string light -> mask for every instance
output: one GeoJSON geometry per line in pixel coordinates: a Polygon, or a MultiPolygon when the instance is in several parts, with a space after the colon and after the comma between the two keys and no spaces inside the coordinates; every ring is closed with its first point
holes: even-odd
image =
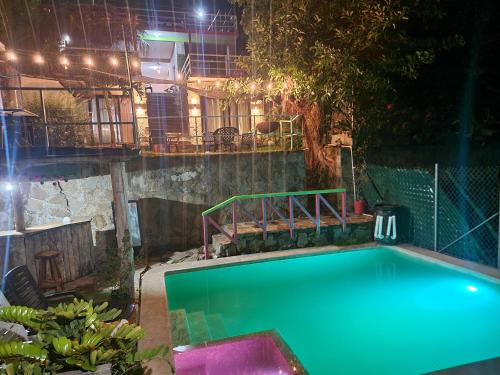
{"type": "Polygon", "coordinates": [[[84,64],[88,66],[92,66],[93,65],[93,61],[91,57],[90,56],[86,56],[84,59],[84,64]]]}
{"type": "Polygon", "coordinates": [[[199,84],[201,84],[201,79],[198,79],[197,82],[199,84]]]}
{"type": "Polygon", "coordinates": [[[180,73],[177,73],[177,78],[178,80],[182,80],[183,77],[182,73],[178,72],[180,73]]]}
{"type": "Polygon", "coordinates": [[[17,61],[17,55],[12,51],[8,51],[6,54],[6,56],[7,60],[12,61],[17,61]]]}
{"type": "Polygon", "coordinates": [[[139,64],[137,60],[133,60],[132,62],[132,66],[135,68],[138,68],[139,66],[139,64]]]}
{"type": "Polygon", "coordinates": [[[220,82],[218,81],[216,81],[216,87],[220,87],[220,82]]]}
{"type": "Polygon", "coordinates": [[[254,83],[252,83],[250,87],[251,91],[255,91],[256,87],[256,84],[254,83]]]}
{"type": "Polygon", "coordinates": [[[42,64],[44,63],[44,59],[43,58],[40,54],[36,54],[34,57],[34,62],[38,64],[42,64]]]}
{"type": "Polygon", "coordinates": [[[60,63],[66,67],[70,64],[69,59],[67,57],[63,56],[60,59],[60,63]]]}
{"type": "Polygon", "coordinates": [[[237,90],[239,87],[239,83],[237,82],[235,82],[234,86],[237,90]]]}
{"type": "Polygon", "coordinates": [[[114,57],[110,57],[110,61],[111,65],[116,66],[118,65],[118,59],[117,61],[116,57],[112,56],[114,57]]]}
{"type": "Polygon", "coordinates": [[[270,90],[271,90],[273,86],[271,82],[269,84],[268,82],[267,89],[270,90]]]}
{"type": "Polygon", "coordinates": [[[288,86],[287,82],[284,82],[283,87],[285,89],[289,88],[288,87],[288,86]]]}

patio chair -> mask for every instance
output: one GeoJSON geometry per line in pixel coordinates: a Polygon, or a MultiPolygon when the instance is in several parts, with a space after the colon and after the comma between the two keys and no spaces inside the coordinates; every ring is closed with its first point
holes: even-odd
{"type": "Polygon", "coordinates": [[[43,294],[38,286],[26,265],[22,265],[14,268],[7,273],[3,278],[4,294],[11,305],[19,305],[31,307],[37,309],[46,309],[50,304],[54,304],[65,300],[82,297],[74,291],[68,291],[43,294]]]}
{"type": "MultiPolygon", "coordinates": [[[[79,293],[73,290],[61,292],[43,294],[37,285],[32,275],[26,265],[22,265],[14,268],[5,275],[2,283],[4,287],[3,290],[5,296],[11,305],[27,306],[37,309],[47,309],[48,306],[57,304],[61,302],[70,301],[75,298],[84,299],[79,293]]],[[[131,303],[110,301],[109,308],[116,308],[122,311],[120,318],[128,319],[135,308],[135,304],[131,303]]]]}
{"type": "Polygon", "coordinates": [[[215,130],[214,135],[216,143],[219,149],[221,150],[229,147],[230,151],[235,150],[236,148],[236,140],[239,134],[239,129],[232,127],[223,127],[215,130]]]}
{"type": "Polygon", "coordinates": [[[203,133],[202,137],[203,149],[206,150],[210,150],[210,148],[214,149],[216,148],[215,137],[213,132],[206,132],[208,133],[203,133]]]}
{"type": "Polygon", "coordinates": [[[243,148],[244,147],[248,147],[250,150],[253,149],[255,141],[255,134],[251,132],[247,132],[249,133],[242,133],[241,138],[241,142],[240,146],[242,150],[243,148]]]}
{"type": "Polygon", "coordinates": [[[171,153],[173,148],[175,148],[175,152],[179,153],[179,146],[181,135],[180,133],[167,133],[165,137],[165,141],[166,151],[170,153],[171,153]]]}

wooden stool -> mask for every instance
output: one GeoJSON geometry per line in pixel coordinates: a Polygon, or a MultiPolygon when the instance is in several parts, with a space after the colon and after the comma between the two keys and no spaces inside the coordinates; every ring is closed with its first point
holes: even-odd
{"type": "Polygon", "coordinates": [[[57,262],[57,258],[59,255],[58,251],[51,250],[48,250],[37,253],[34,258],[41,261],[38,274],[38,286],[42,289],[51,289],[55,288],[57,292],[58,291],[62,291],[64,286],[62,277],[61,272],[58,266],[57,262]],[[50,268],[51,278],[47,278],[47,266],[51,267],[50,268]]]}

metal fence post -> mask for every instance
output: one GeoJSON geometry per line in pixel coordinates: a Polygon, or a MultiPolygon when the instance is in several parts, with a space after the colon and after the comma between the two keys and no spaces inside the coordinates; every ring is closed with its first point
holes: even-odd
{"type": "Polygon", "coordinates": [[[500,270],[500,191],[499,194],[499,202],[498,206],[499,210],[498,223],[498,244],[497,261],[497,268],[499,268],[500,270]]]}
{"type": "Polygon", "coordinates": [[[439,187],[438,182],[439,170],[438,163],[435,163],[434,187],[434,216],[433,220],[434,222],[433,229],[434,227],[433,241],[433,245],[434,251],[437,251],[438,246],[437,242],[438,238],[438,185],[439,187]]]}
{"type": "Polygon", "coordinates": [[[208,221],[206,216],[203,216],[203,230],[204,248],[204,256],[205,260],[208,259],[208,221]]]}

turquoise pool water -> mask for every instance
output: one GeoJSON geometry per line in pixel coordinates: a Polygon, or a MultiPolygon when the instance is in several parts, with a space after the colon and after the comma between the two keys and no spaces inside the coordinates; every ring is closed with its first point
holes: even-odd
{"type": "Polygon", "coordinates": [[[466,363],[500,356],[500,284],[387,248],[379,248],[268,261],[172,274],[166,276],[169,309],[186,309],[187,313],[201,311],[208,315],[221,315],[227,337],[272,329],[276,329],[312,375],[327,374],[420,374],[466,363]]]}

